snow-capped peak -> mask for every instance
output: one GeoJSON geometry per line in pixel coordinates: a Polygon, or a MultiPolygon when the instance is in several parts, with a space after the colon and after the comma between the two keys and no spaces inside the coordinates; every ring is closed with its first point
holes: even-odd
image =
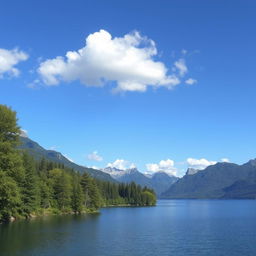
{"type": "Polygon", "coordinates": [[[115,168],[116,167],[107,167],[100,170],[102,171],[109,174],[114,178],[117,178],[127,174],[130,174],[134,172],[138,172],[137,168],[132,168],[123,170],[115,168]]]}

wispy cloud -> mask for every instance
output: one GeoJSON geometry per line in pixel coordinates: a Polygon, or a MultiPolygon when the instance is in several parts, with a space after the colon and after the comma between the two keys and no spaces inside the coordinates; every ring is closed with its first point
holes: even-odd
{"type": "Polygon", "coordinates": [[[188,72],[188,69],[184,58],[182,58],[180,59],[174,63],[174,70],[177,70],[181,78],[182,77],[188,72]]]}
{"type": "Polygon", "coordinates": [[[99,162],[103,161],[103,157],[99,155],[97,151],[93,151],[93,152],[87,155],[87,159],[91,161],[95,161],[99,162]]]}
{"type": "Polygon", "coordinates": [[[197,82],[197,80],[192,78],[188,78],[185,82],[186,84],[191,85],[198,83],[197,82]]]}
{"type": "Polygon", "coordinates": [[[13,76],[17,76],[20,74],[20,70],[16,68],[16,66],[19,62],[24,61],[26,61],[28,58],[29,57],[27,53],[16,48],[11,50],[0,48],[0,78],[2,78],[5,76],[3,75],[13,76]]]}

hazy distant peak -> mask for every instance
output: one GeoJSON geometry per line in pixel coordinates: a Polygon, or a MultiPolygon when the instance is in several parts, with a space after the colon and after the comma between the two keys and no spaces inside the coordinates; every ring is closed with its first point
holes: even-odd
{"type": "Polygon", "coordinates": [[[252,166],[256,166],[256,158],[254,159],[252,159],[248,161],[248,165],[249,164],[252,166]]]}
{"type": "Polygon", "coordinates": [[[192,168],[188,168],[186,174],[187,175],[193,175],[200,171],[203,171],[198,169],[192,168]]]}
{"type": "Polygon", "coordinates": [[[138,172],[140,172],[136,169],[138,168],[129,168],[124,170],[113,167],[107,167],[100,170],[102,171],[109,174],[114,178],[122,177],[122,176],[133,173],[138,172]]]}
{"type": "Polygon", "coordinates": [[[174,173],[171,173],[164,171],[161,170],[161,171],[156,172],[152,174],[152,177],[157,176],[163,175],[162,176],[166,175],[170,177],[175,177],[176,178],[178,177],[172,174],[174,173]]]}

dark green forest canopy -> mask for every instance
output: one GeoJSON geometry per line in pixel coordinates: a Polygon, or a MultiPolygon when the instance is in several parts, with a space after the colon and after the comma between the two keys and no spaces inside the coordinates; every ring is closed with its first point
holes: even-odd
{"type": "Polygon", "coordinates": [[[17,148],[19,144],[20,133],[20,129],[17,123],[16,113],[8,107],[4,105],[0,105],[0,207],[0,221],[7,221],[13,218],[28,218],[32,216],[51,214],[92,212],[96,211],[101,207],[112,205],[151,206],[156,204],[156,196],[153,190],[132,183],[128,184],[118,184],[95,179],[86,173],[80,173],[59,163],[51,162],[44,159],[36,160],[26,152],[17,148]]]}

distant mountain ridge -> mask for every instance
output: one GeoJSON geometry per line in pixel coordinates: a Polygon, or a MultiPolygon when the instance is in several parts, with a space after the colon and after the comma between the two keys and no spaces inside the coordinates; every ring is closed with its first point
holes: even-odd
{"type": "Polygon", "coordinates": [[[21,144],[18,148],[25,150],[36,159],[39,160],[43,158],[47,160],[55,162],[64,164],[67,167],[72,168],[77,171],[82,173],[85,172],[89,174],[93,177],[97,179],[113,182],[117,181],[114,179],[108,174],[99,170],[94,169],[81,166],[71,161],[64,156],[59,152],[52,150],[47,150],[45,149],[36,142],[25,136],[21,136],[20,138],[21,144]]]}
{"type": "Polygon", "coordinates": [[[189,168],[186,173],[181,179],[174,176],[169,175],[164,172],[157,172],[150,176],[140,172],[135,168],[124,170],[108,167],[102,170],[98,170],[78,165],[68,159],[59,152],[52,150],[46,150],[36,142],[22,135],[20,148],[25,150],[36,159],[44,158],[47,160],[64,164],[64,165],[80,172],[86,172],[95,178],[102,180],[113,182],[122,182],[129,183],[133,181],[138,184],[154,189],[158,197],[163,198],[171,198],[175,199],[182,198],[200,198],[215,199],[219,198],[223,199],[230,198],[237,198],[241,199],[245,198],[256,199],[256,159],[253,159],[242,165],[224,162],[209,166],[203,170],[189,168]]]}
{"type": "Polygon", "coordinates": [[[115,179],[120,182],[129,183],[133,181],[134,182],[142,186],[146,186],[150,188],[153,188],[158,196],[160,195],[169,188],[172,184],[178,180],[178,178],[174,176],[168,174],[164,172],[157,172],[150,176],[144,174],[138,171],[137,168],[133,168],[124,170],[122,170],[115,168],[108,167],[101,170],[109,174],[115,179]]]}
{"type": "Polygon", "coordinates": [[[228,198],[251,198],[256,199],[256,158],[242,165],[239,165],[231,163],[224,162],[209,166],[203,170],[188,170],[185,176],[180,179],[169,188],[166,192],[162,193],[161,198],[171,198],[175,199],[180,198],[210,198],[214,199],[221,198],[223,199],[228,198]]]}

